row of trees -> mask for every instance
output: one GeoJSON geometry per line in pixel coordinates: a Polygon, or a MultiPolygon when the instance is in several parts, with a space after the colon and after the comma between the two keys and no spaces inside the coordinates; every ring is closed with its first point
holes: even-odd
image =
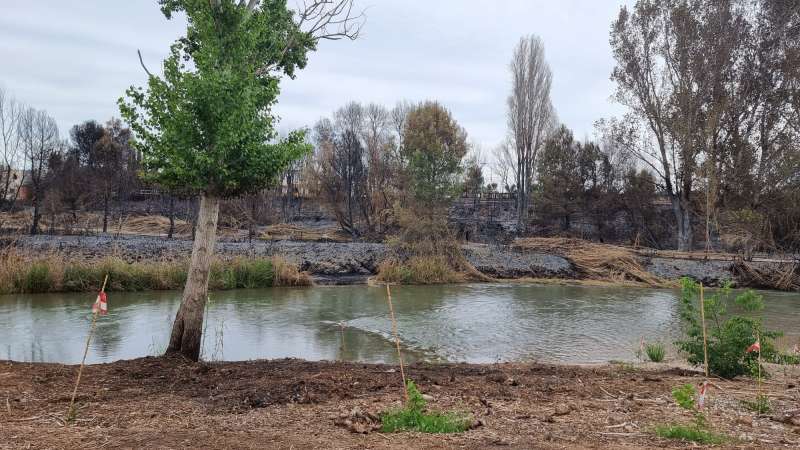
{"type": "Polygon", "coordinates": [[[659,191],[670,199],[680,249],[689,250],[694,244],[693,223],[698,217],[707,224],[706,233],[725,215],[756,216],[769,228],[767,234],[777,244],[796,245],[800,237],[800,209],[796,206],[800,193],[800,152],[797,145],[800,131],[800,11],[795,2],[777,2],[769,0],[639,0],[633,8],[623,7],[612,25],[610,40],[616,65],[611,78],[617,84],[616,100],[629,109],[625,117],[600,122],[600,129],[611,140],[622,147],[655,177],[659,191]]]}
{"type": "Polygon", "coordinates": [[[22,192],[28,197],[33,210],[30,234],[38,234],[40,227],[40,222],[45,206],[51,213],[65,209],[75,215],[78,210],[88,206],[103,209],[103,232],[107,231],[110,206],[113,199],[122,197],[137,184],[138,157],[130,146],[131,132],[118,120],[112,119],[105,126],[91,120],[73,127],[67,140],[61,138],[56,121],[46,111],[38,110],[17,101],[6,91],[0,87],[0,136],[2,140],[2,161],[0,165],[0,205],[3,211],[11,211],[17,204],[22,192]]]}
{"type": "Polygon", "coordinates": [[[430,101],[417,104],[401,103],[391,109],[375,104],[364,105],[353,102],[336,111],[332,119],[324,118],[314,126],[315,153],[306,162],[306,180],[310,181],[314,191],[330,205],[343,229],[354,236],[383,234],[394,223],[392,212],[396,206],[412,209],[426,215],[440,213],[458,191],[464,168],[464,160],[469,150],[466,131],[458,124],[447,109],[437,102],[430,101]]]}
{"type": "MultiPolygon", "coordinates": [[[[764,247],[781,248],[797,247],[800,242],[800,185],[800,112],[800,10],[794,2],[776,2],[768,0],[639,0],[632,8],[622,7],[611,28],[610,41],[616,65],[610,78],[616,83],[615,100],[629,109],[623,117],[600,120],[597,124],[601,145],[575,142],[570,132],[560,125],[550,99],[551,74],[541,39],[535,36],[521,38],[510,64],[512,83],[508,104],[508,138],[495,152],[495,172],[506,189],[517,193],[518,230],[525,234],[535,202],[536,217],[560,216],[566,230],[573,212],[600,218],[621,209],[627,211],[632,222],[640,224],[653,213],[642,209],[631,211],[630,197],[641,200],[646,193],[653,200],[660,196],[669,200],[676,247],[687,251],[695,246],[697,224],[705,224],[705,242],[731,228],[742,231],[764,247]]],[[[653,235],[653,227],[643,226],[636,231],[653,235]]]]}

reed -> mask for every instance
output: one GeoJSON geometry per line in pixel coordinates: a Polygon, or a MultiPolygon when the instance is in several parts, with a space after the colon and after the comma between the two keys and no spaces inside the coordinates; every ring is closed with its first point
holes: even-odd
{"type": "Polygon", "coordinates": [[[376,280],[385,283],[415,284],[424,285],[457,283],[465,281],[465,277],[454,270],[444,257],[440,256],[419,256],[410,258],[405,264],[395,260],[387,260],[380,264],[376,280]]]}
{"type": "MultiPolygon", "coordinates": [[[[188,262],[184,260],[178,261],[160,261],[128,262],[118,257],[111,256],[93,261],[74,261],[61,254],[51,254],[39,256],[22,255],[12,247],[0,252],[0,294],[70,292],[96,292],[101,288],[105,274],[110,275],[106,291],[181,290],[185,284],[188,262]]],[[[259,288],[277,286],[307,286],[313,284],[309,275],[301,272],[293,265],[278,257],[257,259],[240,257],[227,260],[219,258],[212,262],[209,289],[216,290],[259,288]]]]}

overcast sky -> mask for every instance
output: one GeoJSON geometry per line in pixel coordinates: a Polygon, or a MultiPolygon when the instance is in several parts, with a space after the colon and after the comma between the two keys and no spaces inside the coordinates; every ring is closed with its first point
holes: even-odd
{"type": "MultiPolygon", "coordinates": [[[[617,113],[621,110],[608,99],[614,90],[609,78],[613,63],[608,42],[609,27],[624,0],[356,0],[357,4],[367,8],[367,21],[359,41],[324,42],[317,53],[311,54],[309,66],[293,80],[284,80],[278,108],[282,130],[310,125],[348,101],[377,102],[391,106],[401,99],[416,101],[435,98],[447,106],[475,142],[479,142],[487,152],[504,138],[506,131],[505,104],[509,89],[508,62],[519,37],[533,33],[542,36],[554,75],[553,101],[561,121],[574,130],[577,138],[593,135],[593,121],[617,113]]],[[[115,102],[130,84],[142,85],[146,80],[135,51],[141,49],[148,67],[158,68],[172,41],[183,33],[184,25],[179,21],[167,21],[160,13],[156,0],[37,0],[0,0],[0,84],[20,100],[53,114],[65,135],[73,124],[89,119],[104,121],[119,114],[115,102]]]]}

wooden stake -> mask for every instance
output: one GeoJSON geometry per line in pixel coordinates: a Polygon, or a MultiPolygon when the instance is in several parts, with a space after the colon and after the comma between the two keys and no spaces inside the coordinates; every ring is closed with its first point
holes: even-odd
{"type": "Polygon", "coordinates": [[[702,283],[700,283],[699,294],[700,292],[700,306],[701,318],[703,333],[704,355],[704,372],[707,380],[709,376],[708,358],[707,337],[706,323],[705,319],[704,304],[704,289],[702,283]]]}
{"type": "MultiPolygon", "coordinates": [[[[80,365],[70,403],[66,416],[65,422],[69,422],[72,420],[74,413],[74,404],[86,359],[91,341],[96,325],[97,320],[99,313],[99,307],[98,310],[93,312],[91,325],[90,326],[90,330],[88,335],[82,360],[80,365]]],[[[105,277],[100,293],[104,292],[108,278],[108,273],[105,277]]]]}
{"type": "Polygon", "coordinates": [[[400,343],[398,333],[397,325],[393,309],[392,299],[391,296],[390,287],[387,283],[386,287],[387,291],[387,297],[392,325],[393,332],[395,340],[403,386],[404,400],[408,403],[408,395],[406,379],[404,372],[403,360],[400,347],[400,343]]]}

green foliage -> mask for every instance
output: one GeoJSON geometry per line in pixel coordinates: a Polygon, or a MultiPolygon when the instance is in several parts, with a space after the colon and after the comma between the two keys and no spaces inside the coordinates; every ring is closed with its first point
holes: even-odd
{"type": "Polygon", "coordinates": [[[404,137],[403,157],[407,160],[415,198],[422,208],[420,213],[430,213],[433,208],[442,206],[458,192],[458,176],[463,170],[461,163],[468,149],[466,132],[453,118],[450,112],[437,102],[425,102],[408,113],[404,137]]]}
{"type": "Polygon", "coordinates": [[[648,343],[645,348],[645,351],[650,361],[658,363],[663,361],[665,354],[665,346],[661,343],[648,343]]]}
{"type": "Polygon", "coordinates": [[[662,438],[682,440],[687,441],[710,445],[722,444],[727,441],[726,436],[709,431],[695,426],[675,425],[662,425],[655,428],[655,433],[662,438]]]}
{"type": "Polygon", "coordinates": [[[281,74],[293,76],[295,70],[305,67],[307,52],[315,49],[315,41],[309,34],[301,31],[285,1],[262,1],[252,12],[241,3],[232,1],[212,2],[205,0],[161,0],[162,10],[168,19],[175,12],[185,12],[188,23],[186,35],[171,46],[170,54],[163,64],[163,77],[149,75],[147,89],[132,87],[127,90],[127,98],[119,101],[121,114],[135,132],[137,140],[134,144],[140,152],[144,176],[150,181],[176,191],[225,197],[237,196],[264,188],[291,162],[310,150],[304,139],[304,132],[292,132],[286,139],[278,140],[275,128],[276,118],[271,110],[277,99],[281,74]]]}
{"type": "Polygon", "coordinates": [[[695,407],[695,397],[697,394],[695,387],[691,384],[687,383],[672,390],[672,395],[677,404],[682,408],[688,410],[693,410],[695,407]]]}
{"type": "Polygon", "coordinates": [[[759,414],[767,414],[771,411],[771,407],[769,399],[766,395],[761,394],[756,397],[755,401],[742,400],[741,402],[744,406],[750,410],[759,414]]]}
{"type": "Polygon", "coordinates": [[[704,415],[696,409],[695,398],[697,394],[695,387],[691,384],[685,384],[673,389],[672,395],[676,403],[682,408],[693,413],[694,417],[694,422],[690,425],[681,425],[673,424],[656,426],[655,433],[661,437],[671,439],[677,439],[705,444],[719,444],[723,443],[727,440],[726,436],[708,430],[708,423],[704,415]]]}
{"type": "Polygon", "coordinates": [[[416,431],[427,433],[456,433],[465,431],[469,429],[471,422],[470,418],[464,415],[448,413],[426,412],[427,403],[412,380],[408,380],[407,385],[408,401],[404,408],[390,411],[382,414],[381,419],[382,424],[381,432],[416,431]]]}
{"type": "MultiPolygon", "coordinates": [[[[706,320],[708,335],[708,356],[710,373],[726,378],[757,372],[757,353],[746,353],[745,350],[756,341],[756,336],[760,337],[762,357],[766,360],[773,360],[779,357],[773,341],[782,333],[765,330],[760,319],[750,317],[728,314],[728,308],[735,305],[751,315],[763,309],[763,298],[749,289],[732,300],[730,282],[723,287],[704,299],[706,320]]],[[[699,284],[688,278],[682,278],[681,315],[686,337],[675,344],[688,355],[688,360],[691,364],[700,365],[704,364],[703,334],[699,306],[699,284]]]]}

